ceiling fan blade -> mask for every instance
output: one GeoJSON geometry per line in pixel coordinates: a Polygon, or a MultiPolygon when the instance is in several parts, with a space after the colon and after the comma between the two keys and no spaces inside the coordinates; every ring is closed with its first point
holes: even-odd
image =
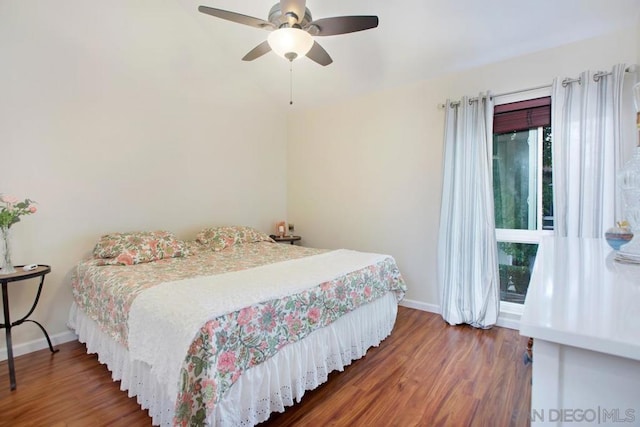
{"type": "Polygon", "coordinates": [[[251,61],[258,58],[263,55],[271,51],[272,50],[268,42],[269,41],[264,41],[249,52],[241,59],[244,61],[251,61]]]}
{"type": "Polygon", "coordinates": [[[332,63],[333,61],[332,59],[326,51],[320,44],[314,41],[312,48],[310,50],[306,55],[308,58],[321,65],[326,66],[332,63]]]}
{"type": "Polygon", "coordinates": [[[250,26],[261,29],[271,30],[276,29],[274,25],[267,21],[257,18],[241,14],[220,9],[213,8],[200,5],[197,10],[203,13],[226,20],[250,26]]]}
{"type": "Polygon", "coordinates": [[[379,22],[378,16],[343,16],[341,17],[333,17],[316,20],[308,24],[309,31],[312,35],[323,36],[327,36],[343,34],[365,30],[377,27],[379,22]],[[313,26],[317,28],[317,32],[313,30],[313,26]]]}

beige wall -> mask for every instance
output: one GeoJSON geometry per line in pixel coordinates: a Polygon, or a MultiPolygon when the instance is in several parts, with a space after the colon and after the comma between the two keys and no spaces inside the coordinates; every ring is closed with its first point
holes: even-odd
{"type": "Polygon", "coordinates": [[[638,38],[629,37],[636,32],[627,30],[607,36],[529,55],[436,79],[412,84],[329,107],[300,113],[290,117],[288,141],[288,219],[294,223],[308,245],[331,248],[343,247],[388,253],[395,257],[409,286],[408,298],[414,305],[435,310],[440,303],[436,280],[436,255],[441,193],[443,121],[445,113],[436,106],[449,98],[454,99],[488,90],[499,93],[550,84],[555,76],[574,76],[586,69],[609,69],[615,63],[633,63],[637,61],[638,38]]]}
{"type": "MultiPolygon", "coordinates": [[[[149,14],[157,1],[84,2],[80,0],[52,2],[21,0],[0,3],[0,192],[37,200],[39,211],[14,226],[14,262],[51,264],[53,272],[47,276],[43,296],[33,318],[44,324],[52,335],[68,333],[66,322],[71,300],[69,277],[74,264],[91,250],[102,232],[165,229],[176,232],[180,238],[191,238],[202,226],[241,223],[267,231],[286,213],[285,116],[242,75],[230,75],[212,59],[211,38],[203,35],[187,14],[149,14]]],[[[27,311],[36,287],[35,283],[9,285],[13,319],[27,311]]],[[[37,327],[28,323],[13,330],[17,352],[29,350],[28,342],[43,339],[37,327]]],[[[5,349],[4,332],[0,341],[0,354],[5,349]]]]}

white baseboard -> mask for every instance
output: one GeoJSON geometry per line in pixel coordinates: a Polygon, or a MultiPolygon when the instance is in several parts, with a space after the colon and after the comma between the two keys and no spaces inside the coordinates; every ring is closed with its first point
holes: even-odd
{"type": "Polygon", "coordinates": [[[497,326],[516,330],[520,330],[520,316],[514,316],[510,313],[501,312],[499,316],[496,324],[497,326]]]}
{"type": "MultiPolygon", "coordinates": [[[[520,314],[509,311],[501,311],[497,321],[496,326],[518,330],[520,325],[520,314]]],[[[439,314],[441,313],[440,306],[417,301],[404,299],[400,303],[401,306],[428,312],[439,314]]]]}
{"type": "Polygon", "coordinates": [[[440,305],[431,304],[413,300],[404,299],[398,304],[404,307],[435,313],[440,314],[440,305]]]}
{"type": "MultiPolygon", "coordinates": [[[[15,345],[13,345],[13,354],[14,358],[29,353],[48,348],[48,344],[46,339],[43,335],[43,338],[15,345]]],[[[57,345],[68,342],[73,341],[78,339],[77,335],[71,331],[68,331],[53,335],[49,335],[54,349],[57,345]]],[[[7,360],[7,348],[0,348],[0,361],[7,360]]]]}

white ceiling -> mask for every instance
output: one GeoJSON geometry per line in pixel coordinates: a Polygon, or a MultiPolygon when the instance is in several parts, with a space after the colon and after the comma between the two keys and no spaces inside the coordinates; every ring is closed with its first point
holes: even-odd
{"type": "MultiPolygon", "coordinates": [[[[377,15],[380,20],[379,28],[351,34],[316,38],[335,61],[325,68],[304,57],[293,62],[293,94],[295,107],[303,107],[326,104],[361,93],[391,87],[493,62],[589,38],[624,28],[633,28],[633,37],[640,15],[640,0],[408,0],[404,1],[376,0],[310,0],[306,3],[314,19],[348,15],[377,15]]],[[[212,57],[232,75],[241,75],[276,103],[289,104],[289,63],[271,53],[250,62],[240,61],[247,52],[267,38],[268,32],[215,18],[198,12],[198,5],[204,5],[265,19],[275,0],[176,0],[201,29],[204,37],[210,38],[212,57]]]]}

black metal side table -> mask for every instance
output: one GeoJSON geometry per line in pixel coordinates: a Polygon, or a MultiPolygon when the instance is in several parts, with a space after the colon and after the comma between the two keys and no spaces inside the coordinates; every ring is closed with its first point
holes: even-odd
{"type": "Polygon", "coordinates": [[[287,236],[281,237],[276,236],[271,238],[277,242],[288,242],[292,245],[294,245],[294,242],[299,241],[301,240],[301,236],[287,236]]]}
{"type": "Polygon", "coordinates": [[[49,335],[43,326],[38,322],[34,320],[28,319],[35,309],[39,300],[44,283],[45,275],[51,272],[50,266],[46,265],[38,265],[35,269],[28,271],[24,271],[21,266],[17,266],[15,273],[0,275],[0,281],[2,288],[2,295],[4,315],[4,323],[0,323],[0,329],[6,329],[6,341],[11,390],[16,390],[15,370],[13,356],[11,329],[16,326],[28,321],[34,323],[40,327],[46,338],[51,352],[54,353],[59,350],[53,348],[49,335]],[[9,310],[8,289],[7,285],[11,282],[15,282],[40,277],[40,281],[37,293],[35,299],[31,308],[26,315],[17,321],[11,322],[9,310]]]}

